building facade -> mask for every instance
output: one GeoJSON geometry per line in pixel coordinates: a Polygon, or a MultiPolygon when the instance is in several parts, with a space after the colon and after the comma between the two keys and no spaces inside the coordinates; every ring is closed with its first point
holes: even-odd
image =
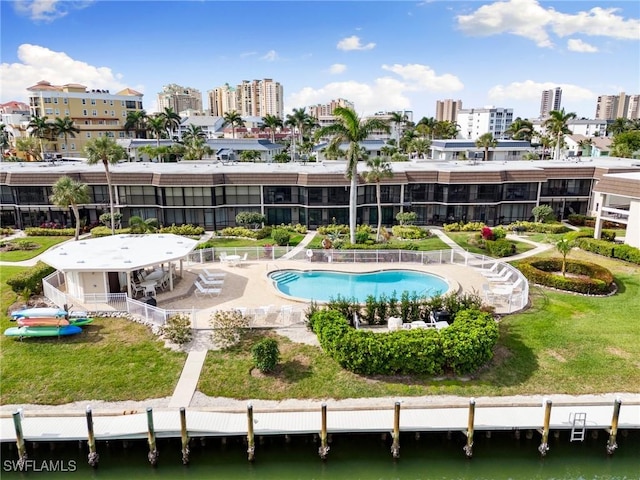
{"type": "Polygon", "coordinates": [[[322,118],[333,116],[334,110],[338,107],[354,109],[355,111],[355,107],[354,103],[342,98],[336,99],[338,100],[332,99],[328,104],[321,104],[313,105],[308,107],[308,114],[318,120],[322,118]]]}
{"type": "Polygon", "coordinates": [[[272,115],[284,119],[284,92],[281,84],[271,79],[263,79],[261,80],[245,80],[234,88],[226,84],[208,91],[209,113],[214,116],[223,116],[229,112],[235,111],[244,117],[263,117],[267,115],[272,115]]]}
{"type": "Polygon", "coordinates": [[[618,118],[623,118],[631,120],[640,119],[640,95],[626,95],[623,91],[617,95],[600,95],[597,100],[595,118],[603,120],[614,120],[618,118]]]}
{"type": "Polygon", "coordinates": [[[209,115],[223,117],[227,112],[238,111],[237,98],[236,89],[228,84],[212,89],[207,92],[208,97],[209,115]]]}
{"type": "Polygon", "coordinates": [[[457,100],[448,99],[444,100],[440,100],[436,101],[436,115],[435,117],[436,121],[448,121],[453,123],[457,123],[457,117],[458,113],[462,108],[462,100],[457,100]]]}
{"type": "MultiPolygon", "coordinates": [[[[158,219],[161,224],[195,224],[211,231],[234,225],[236,214],[245,211],[259,212],[267,216],[267,224],[300,223],[312,229],[333,222],[347,224],[349,215],[349,180],[345,178],[345,162],[335,161],[303,164],[235,163],[185,161],[167,164],[149,163],[121,163],[111,167],[111,177],[114,188],[116,209],[123,215],[123,225],[133,216],[158,219]]],[[[594,183],[606,174],[640,171],[634,160],[613,158],[600,160],[583,158],[578,162],[561,161],[463,162],[435,162],[413,161],[392,163],[393,177],[384,179],[381,184],[382,223],[387,226],[394,224],[397,213],[404,211],[416,212],[420,226],[456,221],[479,221],[494,225],[530,219],[532,208],[541,204],[550,205],[561,219],[574,212],[584,214],[594,210],[591,199],[594,183]]],[[[101,213],[109,212],[109,199],[104,168],[100,165],[88,165],[83,162],[61,162],[54,164],[8,162],[0,165],[1,225],[23,228],[51,221],[67,225],[73,225],[73,214],[48,202],[52,186],[60,176],[67,175],[89,186],[90,202],[80,207],[80,215],[86,225],[96,224],[101,213]]],[[[366,165],[360,165],[357,192],[357,222],[373,225],[377,223],[376,185],[363,182],[366,165]]]]}
{"type": "Polygon", "coordinates": [[[541,120],[549,117],[549,113],[554,110],[559,111],[561,108],[561,104],[562,90],[559,86],[554,89],[544,90],[541,95],[540,116],[541,120]]]}
{"type": "Polygon", "coordinates": [[[509,139],[507,131],[513,120],[513,109],[507,108],[486,107],[484,108],[462,109],[458,111],[458,124],[460,128],[460,136],[465,139],[472,140],[476,140],[482,135],[486,133],[491,133],[495,139],[509,139]]]}
{"type": "Polygon", "coordinates": [[[88,90],[86,86],[78,84],[67,84],[60,86],[56,86],[47,81],[40,81],[35,85],[28,88],[30,115],[43,118],[47,117],[47,121],[53,121],[57,118],[70,117],[74,124],[80,131],[74,135],[69,134],[65,142],[64,137],[45,139],[45,151],[58,153],[64,156],[79,156],[84,146],[90,139],[105,136],[117,139],[129,138],[134,132],[125,133],[124,126],[129,112],[143,110],[142,100],[143,94],[128,88],[114,94],[102,89],[94,89],[88,90]]]}
{"type": "Polygon", "coordinates": [[[191,87],[185,87],[175,84],[164,85],[162,92],[158,93],[158,107],[160,111],[164,110],[166,108],[171,108],[174,112],[178,113],[188,110],[203,111],[202,96],[200,91],[191,87]]]}

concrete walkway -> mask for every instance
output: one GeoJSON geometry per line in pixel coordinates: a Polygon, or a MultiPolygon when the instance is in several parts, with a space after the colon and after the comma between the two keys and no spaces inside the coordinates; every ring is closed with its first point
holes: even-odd
{"type": "Polygon", "coordinates": [[[316,231],[308,231],[304,238],[303,238],[299,244],[286,254],[281,257],[283,259],[288,259],[293,258],[300,252],[313,240],[316,235],[316,231]]]}
{"type": "Polygon", "coordinates": [[[208,350],[205,349],[201,350],[191,350],[188,355],[184,365],[183,370],[168,405],[170,408],[189,407],[193,396],[196,390],[198,382],[208,350]]]}

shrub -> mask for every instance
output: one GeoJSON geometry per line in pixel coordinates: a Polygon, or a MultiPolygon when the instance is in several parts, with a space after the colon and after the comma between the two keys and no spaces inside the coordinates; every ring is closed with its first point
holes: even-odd
{"type": "Polygon", "coordinates": [[[420,239],[427,238],[431,235],[430,231],[421,228],[417,226],[405,225],[397,225],[392,227],[392,232],[395,237],[405,239],[420,239]]]}
{"type": "Polygon", "coordinates": [[[575,226],[585,226],[587,220],[594,220],[593,217],[588,217],[584,215],[578,214],[570,214],[567,218],[568,223],[575,226]]]}
{"type": "Polygon", "coordinates": [[[211,340],[222,349],[228,348],[236,344],[241,340],[246,328],[249,324],[249,319],[236,310],[230,311],[215,311],[210,317],[209,322],[213,330],[211,334],[211,340]]]}
{"type": "Polygon", "coordinates": [[[398,221],[401,226],[409,226],[414,224],[417,220],[417,213],[415,212],[399,212],[396,216],[396,220],[398,221]]]}
{"type": "Polygon", "coordinates": [[[355,239],[357,244],[365,244],[369,239],[370,234],[366,230],[362,230],[358,229],[355,234],[355,239]]]}
{"type": "Polygon", "coordinates": [[[518,263],[518,267],[528,280],[536,284],[584,294],[597,294],[602,295],[610,293],[614,284],[614,278],[610,271],[594,263],[566,260],[566,273],[573,274],[566,277],[555,273],[561,271],[563,260],[558,258],[544,259],[534,257],[518,263]]]}
{"type": "Polygon", "coordinates": [[[492,229],[493,236],[493,240],[498,240],[506,238],[507,233],[503,226],[499,226],[492,229]]]}
{"type": "Polygon", "coordinates": [[[193,338],[193,333],[189,316],[181,314],[177,314],[170,317],[162,328],[162,334],[173,343],[180,345],[187,343],[193,338]]]}
{"type": "Polygon", "coordinates": [[[564,237],[567,241],[571,242],[575,242],[578,238],[593,238],[594,232],[594,228],[582,228],[577,231],[571,231],[565,234],[564,237]]]}
{"type": "Polygon", "coordinates": [[[71,228],[50,228],[34,227],[30,227],[25,229],[25,234],[28,236],[69,236],[73,237],[75,234],[75,229],[71,228]]]}
{"type": "Polygon", "coordinates": [[[204,227],[192,225],[191,224],[179,225],[173,224],[170,226],[163,227],[159,229],[159,233],[165,233],[178,235],[185,236],[197,236],[204,235],[205,231],[204,227]]]}
{"type": "Polygon", "coordinates": [[[481,230],[481,235],[484,240],[493,240],[494,238],[493,232],[491,228],[487,226],[484,226],[481,230]]]}
{"type": "Polygon", "coordinates": [[[601,238],[602,240],[606,240],[611,242],[615,241],[616,236],[616,232],[614,230],[604,229],[601,232],[601,238]]]}
{"type": "Polygon", "coordinates": [[[547,233],[554,234],[565,233],[571,230],[568,227],[560,223],[540,223],[523,221],[519,221],[508,225],[508,228],[515,231],[524,231],[542,233],[547,233]]]}
{"type": "Polygon", "coordinates": [[[349,226],[345,225],[331,224],[332,225],[318,227],[317,232],[321,235],[345,235],[349,234],[349,226]]]}
{"type": "Polygon", "coordinates": [[[6,282],[12,289],[15,293],[20,295],[23,291],[28,290],[34,294],[40,294],[42,291],[42,279],[55,271],[54,268],[41,262],[37,262],[35,266],[29,269],[22,271],[7,279],[6,282]]]}
{"type": "Polygon", "coordinates": [[[256,231],[254,231],[244,227],[226,227],[221,232],[221,236],[232,237],[241,237],[255,239],[257,238],[256,231]]]}
{"type": "Polygon", "coordinates": [[[252,225],[256,226],[262,224],[266,221],[266,217],[258,212],[239,212],[235,218],[236,223],[240,225],[252,225]]]}
{"type": "Polygon", "coordinates": [[[618,244],[602,240],[598,240],[591,238],[580,238],[577,242],[581,249],[605,256],[615,258],[635,264],[640,264],[640,249],[624,244],[618,244]]]}
{"type": "Polygon", "coordinates": [[[553,210],[549,205],[544,204],[537,206],[532,209],[532,214],[534,217],[536,223],[542,223],[553,220],[555,217],[553,210]]]}
{"type": "Polygon", "coordinates": [[[266,226],[254,232],[255,238],[258,240],[270,237],[272,234],[273,228],[270,226],[266,226]]]}
{"type": "Polygon", "coordinates": [[[0,236],[6,236],[13,235],[14,233],[14,229],[9,227],[0,227],[0,236]]]}
{"type": "MultiPolygon", "coordinates": [[[[98,226],[91,229],[90,233],[93,238],[103,237],[112,235],[110,227],[102,226],[98,226]]],[[[129,228],[124,228],[122,229],[116,229],[115,234],[125,234],[129,233],[129,228]]]]}
{"type": "Polygon", "coordinates": [[[289,244],[290,238],[290,232],[285,229],[277,228],[272,231],[272,237],[275,243],[280,246],[285,246],[289,244]]]}
{"type": "Polygon", "coordinates": [[[265,338],[254,345],[251,350],[255,366],[262,372],[265,373],[270,372],[274,370],[280,358],[280,354],[277,341],[272,338],[265,338]]]}
{"type": "Polygon", "coordinates": [[[24,239],[16,239],[18,240],[0,242],[0,246],[4,247],[8,251],[26,251],[38,249],[40,245],[34,242],[24,239]]]}
{"type": "Polygon", "coordinates": [[[503,238],[503,239],[493,241],[488,239],[485,243],[485,248],[492,256],[497,257],[504,257],[513,255],[516,251],[516,245],[512,242],[503,238]]]}

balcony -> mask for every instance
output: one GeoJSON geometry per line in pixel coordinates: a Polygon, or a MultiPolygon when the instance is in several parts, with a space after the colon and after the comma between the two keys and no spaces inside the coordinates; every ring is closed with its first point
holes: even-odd
{"type": "Polygon", "coordinates": [[[629,206],[603,206],[601,209],[601,219],[623,224],[628,224],[629,218],[629,206]]]}

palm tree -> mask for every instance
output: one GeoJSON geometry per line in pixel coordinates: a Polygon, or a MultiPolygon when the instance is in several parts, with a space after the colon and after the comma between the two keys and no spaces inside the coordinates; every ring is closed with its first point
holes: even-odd
{"type": "Polygon", "coordinates": [[[192,142],[199,139],[204,141],[206,138],[206,134],[200,125],[189,124],[186,129],[186,130],[182,135],[182,139],[184,143],[192,142]]]}
{"type": "Polygon", "coordinates": [[[478,148],[484,148],[484,156],[483,161],[488,160],[489,148],[495,148],[498,143],[494,138],[491,132],[487,132],[479,137],[474,144],[478,148]]]}
{"type": "Polygon", "coordinates": [[[427,118],[428,117],[423,117],[418,123],[416,128],[421,127],[420,130],[423,131],[433,139],[434,137],[435,127],[437,122],[435,118],[431,117],[427,118]]]}
{"type": "Polygon", "coordinates": [[[92,165],[100,162],[104,165],[108,189],[110,205],[111,231],[115,235],[115,223],[114,210],[113,191],[111,183],[111,177],[109,167],[110,164],[116,164],[121,160],[127,157],[127,153],[125,149],[110,138],[105,136],[89,140],[85,146],[84,151],[87,158],[87,164],[92,165]]]}
{"type": "Polygon", "coordinates": [[[158,114],[164,121],[164,125],[168,135],[170,139],[174,137],[173,133],[178,129],[180,125],[182,120],[179,114],[174,111],[171,107],[165,107],[163,111],[158,114]]]}
{"type": "Polygon", "coordinates": [[[534,131],[532,122],[521,118],[522,117],[517,117],[510,125],[505,133],[510,135],[510,138],[517,140],[531,141],[532,136],[534,131]]]}
{"type": "Polygon", "coordinates": [[[149,232],[155,232],[158,227],[158,221],[156,218],[152,218],[145,220],[139,216],[131,216],[129,219],[129,229],[130,233],[135,234],[143,234],[149,232]]]}
{"type": "Polygon", "coordinates": [[[128,131],[134,130],[135,134],[135,138],[146,138],[146,132],[147,130],[146,125],[148,116],[145,110],[138,110],[136,111],[132,111],[128,113],[126,119],[124,127],[125,132],[130,132],[128,131]]]}
{"type": "Polygon", "coordinates": [[[423,158],[429,150],[431,145],[431,141],[425,138],[415,138],[410,144],[410,148],[412,152],[415,152],[418,156],[418,158],[423,158]]]}
{"type": "Polygon", "coordinates": [[[240,160],[243,162],[253,162],[260,159],[261,155],[259,151],[253,150],[243,150],[240,154],[240,160]]]}
{"type": "Polygon", "coordinates": [[[565,135],[571,133],[567,125],[569,120],[576,118],[576,113],[572,112],[568,113],[567,114],[563,108],[560,110],[554,110],[550,111],[548,119],[544,121],[544,126],[555,139],[556,146],[554,156],[554,160],[558,160],[560,157],[560,150],[564,134],[565,135]]]}
{"type": "Polygon", "coordinates": [[[54,204],[63,208],[67,208],[71,207],[75,220],[75,240],[79,240],[80,226],[80,221],[78,205],[88,203],[89,201],[89,194],[87,184],[76,181],[67,176],[61,176],[52,187],[52,194],[49,200],[54,204]]]}
{"type": "Polygon", "coordinates": [[[65,148],[68,152],[69,147],[68,144],[68,137],[75,138],[77,133],[80,133],[80,129],[76,127],[73,120],[68,116],[63,117],[65,118],[56,118],[52,126],[52,131],[55,136],[58,137],[62,135],[64,138],[65,148]]]}
{"type": "Polygon", "coordinates": [[[433,129],[433,133],[432,138],[445,139],[453,139],[457,138],[459,131],[459,126],[455,122],[447,121],[437,121],[433,129]]]}
{"type": "Polygon", "coordinates": [[[394,124],[395,135],[396,137],[396,142],[399,143],[400,137],[400,133],[402,128],[408,119],[407,115],[402,112],[391,112],[389,121],[394,124]]]}
{"type": "Polygon", "coordinates": [[[366,161],[366,165],[370,169],[363,174],[364,180],[368,183],[376,183],[377,221],[376,241],[380,241],[380,234],[382,226],[381,186],[380,184],[383,179],[393,177],[393,172],[389,163],[385,157],[374,157],[366,161]]]}
{"type": "Polygon", "coordinates": [[[578,145],[581,149],[581,153],[586,151],[586,156],[590,156],[591,154],[593,143],[593,139],[591,138],[586,138],[579,141],[578,145]]]}
{"type": "Polygon", "coordinates": [[[618,134],[622,133],[628,130],[630,125],[628,120],[624,118],[620,117],[615,119],[612,123],[607,126],[607,134],[614,136],[618,134]]]}
{"type": "Polygon", "coordinates": [[[286,116],[285,124],[291,127],[292,131],[291,138],[292,139],[291,144],[292,148],[291,153],[291,160],[295,162],[295,158],[296,144],[298,143],[297,138],[298,133],[302,135],[303,126],[307,120],[308,115],[306,111],[306,107],[298,109],[294,108],[291,113],[286,116]]]}
{"type": "Polygon", "coordinates": [[[44,158],[44,148],[43,139],[50,137],[52,128],[52,124],[47,121],[48,117],[39,117],[35,115],[31,117],[28,127],[31,131],[32,135],[39,139],[41,158],[44,158]]]}
{"type": "Polygon", "coordinates": [[[235,139],[235,127],[245,127],[245,122],[236,110],[225,113],[223,117],[224,121],[224,125],[231,125],[232,129],[232,138],[235,139]]]}
{"type": "Polygon", "coordinates": [[[574,246],[574,243],[570,241],[565,238],[563,238],[556,243],[556,248],[563,258],[562,261],[562,267],[561,271],[563,276],[566,276],[566,257],[571,251],[574,246]]]}
{"type": "MultiPolygon", "coordinates": [[[[153,133],[156,139],[156,147],[160,149],[160,140],[165,134],[165,119],[158,114],[147,118],[147,126],[149,130],[153,133]]],[[[158,155],[158,160],[160,163],[160,158],[158,155]]]]}
{"type": "Polygon", "coordinates": [[[268,128],[271,134],[271,141],[275,144],[275,132],[276,128],[283,126],[283,122],[281,118],[270,114],[265,115],[267,116],[262,117],[262,124],[260,127],[261,130],[268,128]]]}
{"type": "Polygon", "coordinates": [[[363,141],[375,130],[389,132],[390,128],[387,122],[376,118],[362,120],[352,108],[336,107],[334,114],[337,123],[320,128],[316,133],[317,137],[326,136],[332,136],[329,146],[347,142],[348,146],[346,154],[347,162],[347,168],[345,175],[350,181],[349,215],[350,243],[355,244],[356,223],[357,215],[357,192],[358,178],[357,167],[361,152],[359,143],[363,141]]]}
{"type": "Polygon", "coordinates": [[[206,142],[203,138],[195,137],[183,146],[179,144],[174,145],[170,150],[170,153],[177,155],[181,152],[176,151],[176,147],[182,146],[184,149],[182,156],[184,160],[201,160],[206,155],[212,155],[214,151],[206,142]]]}

